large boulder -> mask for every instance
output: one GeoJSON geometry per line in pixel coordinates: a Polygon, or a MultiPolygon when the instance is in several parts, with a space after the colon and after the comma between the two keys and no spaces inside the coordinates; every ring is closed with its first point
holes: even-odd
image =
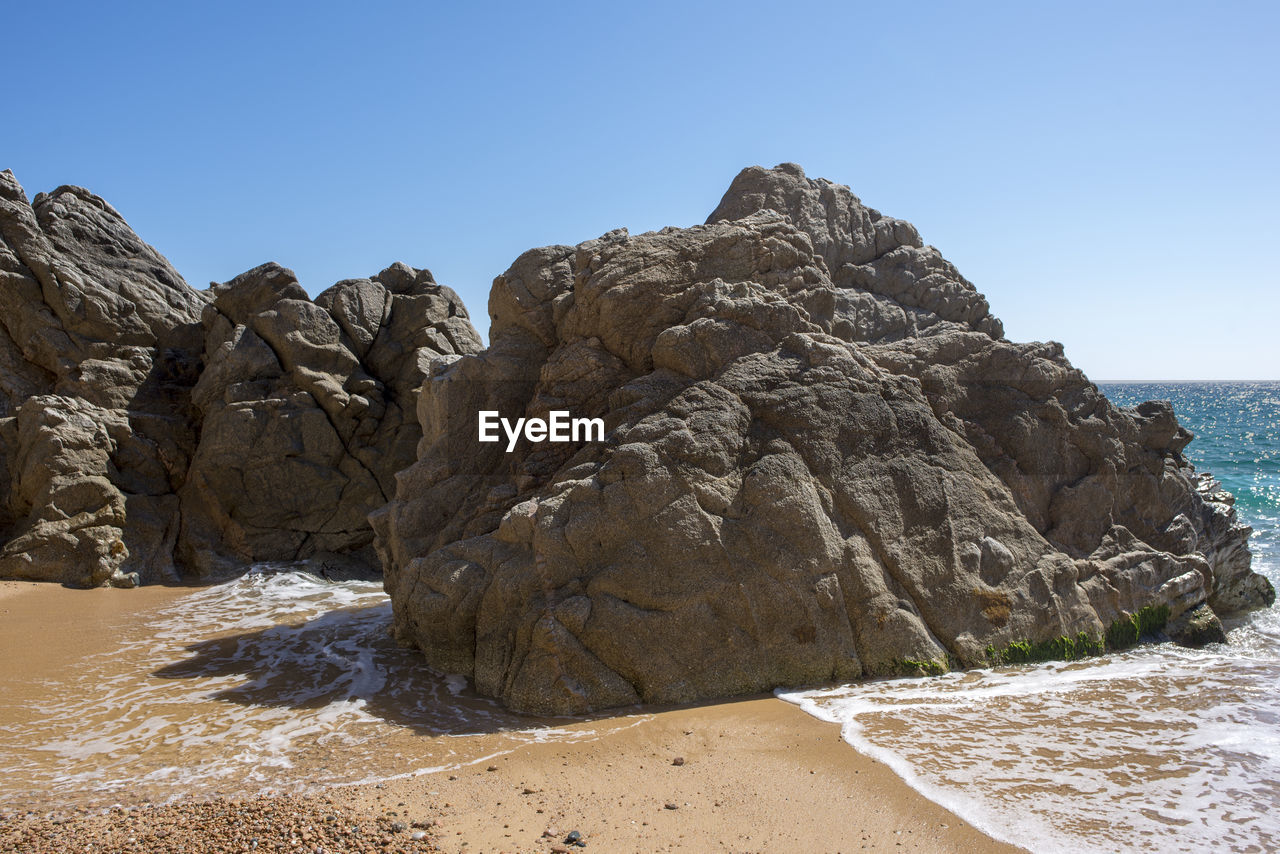
{"type": "Polygon", "coordinates": [[[6,436],[0,469],[8,473],[0,490],[0,576],[62,581],[75,584],[136,583],[141,576],[162,577],[172,573],[172,547],[178,527],[178,504],[175,494],[195,444],[196,429],[185,411],[186,390],[198,369],[200,343],[197,324],[207,297],[190,288],[160,254],[140,240],[114,208],[82,187],[63,187],[29,202],[11,172],[0,172],[0,436],[6,436]]]}
{"type": "Polygon", "coordinates": [[[201,421],[201,438],[182,491],[184,563],[204,575],[251,561],[317,559],[376,568],[366,516],[394,493],[394,474],[414,461],[420,432],[415,413],[416,395],[433,356],[478,351],[483,346],[456,294],[434,282],[429,272],[397,264],[370,279],[342,281],[311,301],[290,270],[267,263],[213,289],[214,300],[204,309],[205,368],[192,393],[201,421]]]}
{"type": "Polygon", "coordinates": [[[918,379],[938,418],[956,430],[1007,485],[1024,515],[1054,546],[1077,558],[1106,550],[1112,526],[1121,526],[1152,548],[1177,555],[1203,554],[1215,574],[1210,603],[1225,614],[1269,604],[1274,595],[1266,578],[1252,571],[1247,541],[1251,530],[1237,519],[1233,499],[1208,475],[1198,474],[1181,453],[1193,436],[1179,425],[1168,402],[1153,401],[1121,411],[1066,360],[1060,343],[1016,344],[1003,339],[1003,325],[991,315],[985,298],[932,246],[924,246],[913,226],[864,207],[847,187],[807,177],[797,165],[785,163],[773,169],[747,168],[736,178],[709,222],[768,209],[780,211],[805,232],[830,267],[834,296],[809,297],[810,314],[840,338],[874,345],[864,351],[884,369],[918,379]]]}
{"type": "Polygon", "coordinates": [[[315,557],[335,570],[377,572],[366,515],[393,492],[394,473],[413,460],[421,429],[414,414],[415,396],[432,357],[479,351],[482,344],[456,294],[433,281],[429,272],[395,264],[371,279],[344,280],[312,300],[285,269],[267,264],[208,291],[196,291],[103,200],[79,187],[63,187],[30,203],[11,172],[0,172],[0,576],[52,580],[78,585],[129,584],[241,571],[254,561],[315,557]]]}
{"type": "Polygon", "coordinates": [[[423,436],[417,461],[399,475],[394,500],[371,515],[399,639],[420,648],[433,666],[473,677],[478,689],[523,712],[568,713],[635,702],[684,702],[809,682],[979,664],[1026,645],[1095,645],[1144,613],[1161,613],[1175,635],[1208,639],[1218,627],[1214,609],[1254,608],[1274,595],[1251,569],[1227,500],[1196,480],[1180,452],[1187,439],[1163,404],[1118,411],[1065,362],[1057,345],[1010,345],[982,296],[908,225],[865,208],[847,189],[786,166],[743,171],[706,225],[632,236],[621,230],[575,247],[555,246],[524,253],[492,286],[490,349],[436,361],[417,401],[423,436]],[[605,421],[604,441],[480,443],[478,411],[495,410],[511,420],[562,410],[605,421]]]}

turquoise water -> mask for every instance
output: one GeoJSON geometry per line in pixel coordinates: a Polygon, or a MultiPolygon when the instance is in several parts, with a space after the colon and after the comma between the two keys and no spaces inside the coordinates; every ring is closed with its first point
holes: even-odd
{"type": "MultiPolygon", "coordinates": [[[[1081,662],[977,670],[931,678],[863,683],[821,690],[777,693],[818,717],[842,724],[844,740],[889,765],[916,789],[996,837],[1041,852],[1280,851],[1280,612],[1273,608],[1230,623],[1227,643],[1192,651],[1163,643],[1081,662]]],[[[1240,518],[1253,527],[1254,566],[1280,588],[1280,382],[1252,383],[1120,383],[1099,386],[1115,404],[1125,406],[1151,399],[1171,400],[1181,423],[1198,436],[1185,451],[1200,471],[1210,471],[1235,495],[1240,518]]]]}
{"type": "Polygon", "coordinates": [[[1199,471],[1209,471],[1236,497],[1238,514],[1256,531],[1250,545],[1255,555],[1255,566],[1275,568],[1280,561],[1280,382],[1243,382],[1235,383],[1099,383],[1099,387],[1114,404],[1127,407],[1147,400],[1171,400],[1180,423],[1197,436],[1185,452],[1199,471]]]}

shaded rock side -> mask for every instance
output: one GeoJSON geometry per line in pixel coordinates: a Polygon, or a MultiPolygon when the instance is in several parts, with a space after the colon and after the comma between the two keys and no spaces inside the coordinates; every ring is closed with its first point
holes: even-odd
{"type": "Polygon", "coordinates": [[[1,456],[0,576],[64,581],[72,584],[135,583],[140,575],[162,575],[172,571],[172,548],[178,525],[176,496],[195,444],[196,431],[185,409],[186,392],[198,369],[200,343],[197,323],[206,298],[186,284],[166,260],[137,237],[112,206],[80,187],[61,187],[30,202],[10,172],[0,172],[0,418],[1,456]]]}
{"type": "Polygon", "coordinates": [[[312,301],[288,269],[267,263],[212,289],[213,300],[204,310],[205,368],[191,395],[201,420],[200,441],[182,491],[184,563],[200,574],[233,569],[247,561],[322,558],[337,567],[376,568],[366,516],[394,493],[394,474],[414,461],[420,432],[415,413],[416,397],[431,358],[444,354],[476,352],[483,346],[455,292],[434,282],[430,273],[397,263],[372,278],[341,281],[312,301]]]}
{"type": "Polygon", "coordinates": [[[60,581],[77,585],[130,584],[243,569],[253,561],[315,557],[337,570],[377,571],[366,514],[392,493],[394,472],[413,460],[420,431],[412,408],[429,359],[442,353],[475,352],[482,345],[455,293],[434,283],[428,272],[396,264],[371,279],[342,281],[311,302],[289,271],[269,264],[204,293],[195,290],[103,200],[78,187],[64,187],[29,202],[11,172],[0,173],[0,576],[60,581]]]}
{"type": "MultiPolygon", "coordinates": [[[[1023,509],[1024,502],[908,358],[919,342],[976,352],[1005,343],[981,296],[955,274],[915,292],[895,284],[871,291],[854,271],[905,248],[927,254],[910,228],[863,209],[847,189],[807,180],[796,166],[745,170],[708,225],[631,236],[622,230],[575,247],[555,246],[527,252],[494,284],[490,299],[491,347],[483,353],[436,361],[417,403],[423,434],[418,461],[399,475],[395,499],[371,516],[400,640],[418,646],[435,667],[472,676],[478,689],[523,712],[568,713],[635,702],[683,702],[807,683],[981,663],[1012,642],[1103,636],[1110,625],[1150,606],[1167,606],[1172,629],[1193,623],[1200,634],[1220,575],[1202,550],[1166,550],[1125,528],[1123,513],[1081,547],[1023,509]],[[501,445],[477,442],[476,412],[493,408],[509,418],[543,416],[555,408],[605,420],[608,433],[602,443],[501,445]],[[855,324],[843,299],[852,291],[911,320],[887,325],[855,324]]],[[[1127,440],[1148,441],[1153,458],[1182,472],[1186,462],[1138,421],[1138,414],[1115,411],[1118,456],[1127,440]]],[[[1146,507],[1152,527],[1181,511],[1171,505],[1167,517],[1146,507]]]]}

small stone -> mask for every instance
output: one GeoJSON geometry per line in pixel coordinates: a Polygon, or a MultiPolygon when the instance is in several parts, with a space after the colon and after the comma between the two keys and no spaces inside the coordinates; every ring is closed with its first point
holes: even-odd
{"type": "Polygon", "coordinates": [[[567,835],[564,841],[568,844],[576,844],[581,840],[582,836],[578,830],[574,830],[567,835]]]}
{"type": "Polygon", "coordinates": [[[416,840],[421,840],[425,839],[427,835],[425,831],[420,830],[412,833],[411,835],[411,839],[416,840]]]}
{"type": "Polygon", "coordinates": [[[685,763],[685,759],[682,757],[675,757],[672,761],[672,766],[683,766],[685,763]]]}
{"type": "Polygon", "coordinates": [[[664,808],[668,810],[676,810],[680,807],[676,803],[672,802],[668,802],[664,804],[664,808]]]}
{"type": "Polygon", "coordinates": [[[491,765],[486,768],[486,771],[490,772],[494,772],[498,770],[498,767],[495,765],[491,765]]]}
{"type": "Polygon", "coordinates": [[[392,833],[401,833],[408,829],[408,827],[406,823],[402,821],[391,822],[390,829],[392,833]]]}

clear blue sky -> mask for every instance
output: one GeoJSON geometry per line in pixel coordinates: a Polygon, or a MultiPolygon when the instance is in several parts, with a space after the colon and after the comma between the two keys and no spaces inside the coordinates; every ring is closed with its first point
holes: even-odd
{"type": "Polygon", "coordinates": [[[340,278],[372,274],[396,259],[427,268],[462,294],[483,332],[489,282],[528,247],[585,240],[622,224],[636,231],[702,222],[740,167],[796,160],[811,174],[849,184],[868,205],[911,221],[984,292],[1014,340],[1056,339],[1093,379],[1280,378],[1280,185],[1275,157],[1280,150],[1280,3],[889,3],[562,4],[295,3],[137,4],[7,2],[2,13],[6,62],[0,167],[13,169],[30,194],[66,183],[83,184],[106,198],[198,288],[270,259],[293,268],[313,295],[340,278]]]}

